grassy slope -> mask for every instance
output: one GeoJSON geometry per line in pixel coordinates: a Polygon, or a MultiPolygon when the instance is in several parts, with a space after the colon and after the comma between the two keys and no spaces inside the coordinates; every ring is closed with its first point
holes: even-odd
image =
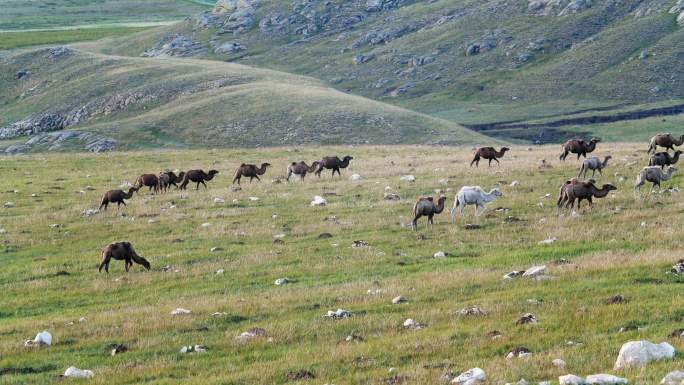
{"type": "MultiPolygon", "coordinates": [[[[239,41],[249,47],[246,51],[229,55],[208,56],[296,73],[304,73],[332,83],[337,88],[464,123],[536,118],[541,115],[560,114],[593,106],[610,106],[625,103],[648,103],[683,97],[681,59],[684,52],[680,43],[684,30],[676,25],[675,16],[666,12],[673,2],[651,1],[600,2],[579,14],[563,17],[531,16],[527,11],[527,1],[506,2],[442,0],[430,3],[410,2],[398,9],[372,14],[345,33],[325,29],[306,38],[293,32],[271,35],[261,32],[258,21],[277,12],[292,13],[291,4],[278,1],[261,2],[257,8],[255,27],[245,34],[214,36],[216,30],[196,28],[194,20],[177,26],[141,34],[125,41],[105,43],[100,49],[121,54],[137,55],[157,42],[166,33],[179,31],[199,41],[239,41]],[[445,14],[465,15],[445,23],[419,32],[407,33],[387,43],[346,50],[352,42],[368,32],[393,30],[445,14]],[[479,41],[495,27],[510,39],[499,43],[493,50],[469,57],[464,56],[466,44],[479,41]],[[414,73],[396,73],[406,70],[408,58],[433,55],[435,62],[416,68],[414,73]],[[386,89],[411,83],[416,85],[398,98],[387,98],[386,89]],[[352,66],[352,58],[358,54],[375,55],[375,59],[362,65],[352,66]],[[652,7],[653,13],[636,19],[632,12],[641,7],[652,7]],[[534,55],[529,62],[522,64],[517,61],[517,55],[526,50],[534,55]],[[543,49],[535,51],[527,46],[538,39],[544,39],[543,49]],[[387,79],[387,83],[377,88],[369,86],[379,79],[387,79]],[[643,61],[636,58],[645,49],[652,55],[643,61]],[[439,80],[429,80],[433,75],[441,75],[439,80]]],[[[323,3],[313,2],[310,9],[322,14],[338,14],[323,3]]]]}
{"type": "Polygon", "coordinates": [[[0,32],[0,50],[4,50],[37,45],[58,44],[63,44],[101,39],[107,37],[119,37],[123,35],[128,35],[143,31],[151,27],[117,27],[87,28],[67,29],[63,30],[43,31],[17,32],[0,32]]]}
{"type": "MultiPolygon", "coordinates": [[[[314,372],[317,379],[300,383],[368,384],[384,382],[392,366],[411,383],[438,383],[445,371],[459,372],[477,365],[485,369],[492,383],[552,380],[567,372],[583,375],[610,371],[622,343],[641,338],[661,343],[673,329],[682,327],[681,279],[664,273],[682,254],[679,245],[682,203],[677,195],[666,194],[635,200],[631,190],[633,177],[645,158],[640,145],[601,145],[597,154],[611,153],[614,158],[604,178],[620,187],[614,196],[598,200],[594,209],[575,216],[556,216],[554,197],[559,183],[576,172],[576,161],[558,165],[556,145],[527,151],[517,146],[503,159],[501,167],[468,169],[469,150],[416,147],[318,148],[140,153],[45,155],[6,158],[0,164],[6,188],[0,200],[14,202],[15,207],[1,209],[4,247],[0,275],[3,304],[0,314],[0,367],[37,373],[2,375],[3,384],[48,384],[70,364],[96,371],[92,384],[221,384],[286,383],[286,372],[303,368],[314,372]],[[162,196],[136,195],[125,210],[126,217],[110,212],[85,219],[79,212],[97,206],[102,192],[144,173],[166,168],[216,168],[222,172],[206,191],[171,192],[162,196]],[[454,190],[465,184],[492,187],[501,180],[504,197],[493,203],[475,231],[448,222],[447,214],[438,215],[431,231],[421,225],[418,235],[399,225],[408,221],[414,197],[450,188],[447,205],[451,207],[454,190]],[[288,162],[335,153],[357,157],[342,179],[310,178],[305,183],[271,184],[269,178],[282,174],[288,162]],[[124,273],[122,263],[113,262],[110,275],[96,273],[100,247],[115,240],[131,240],[141,254],[152,260],[153,271],[124,273]],[[274,163],[262,183],[244,184],[242,192],[228,190],[232,172],[241,161],[274,163]],[[502,274],[545,262],[556,280],[538,282],[522,279],[503,283],[502,274]],[[24,340],[45,329],[54,333],[55,346],[36,350],[21,347],[24,340]],[[233,337],[252,327],[264,327],[274,340],[239,344],[233,337]],[[453,312],[469,305],[480,305],[489,315],[473,319],[456,317],[453,312]],[[352,319],[331,321],[321,317],[328,310],[340,307],[357,313],[352,319]],[[505,360],[506,351],[522,345],[536,353],[528,359],[505,360]],[[207,344],[209,353],[182,355],[177,351],[186,344],[207,344]],[[428,329],[407,332],[400,327],[407,317],[428,324],[428,329]],[[333,191],[328,207],[310,208],[311,197],[333,191]],[[515,319],[531,311],[541,320],[537,325],[515,326],[515,319]],[[112,358],[108,354],[112,343],[126,343],[132,351],[112,358]],[[403,198],[399,203],[382,200],[386,185],[403,198]],[[604,300],[615,294],[626,295],[628,303],[606,306],[604,300]],[[535,168],[541,158],[550,159],[555,168],[540,173],[535,168]],[[177,306],[193,310],[190,316],[174,317],[168,314],[177,306]],[[401,293],[409,298],[409,304],[391,305],[390,300],[401,293]],[[567,370],[559,370],[550,364],[555,357],[567,361],[567,370]],[[278,288],[272,282],[283,276],[297,281],[278,288]],[[408,173],[416,174],[416,183],[399,182],[399,176],[408,173]],[[348,334],[362,335],[365,342],[344,343],[348,334]],[[484,335],[495,328],[504,336],[494,341],[484,335]],[[371,247],[354,249],[351,242],[365,239],[371,247]],[[553,235],[558,242],[543,247],[537,242],[553,235]],[[454,255],[445,259],[431,258],[440,249],[454,255]],[[640,331],[617,332],[622,326],[642,326],[640,331]],[[347,180],[352,172],[365,178],[356,184],[347,180]],[[283,246],[273,244],[274,235],[285,234],[283,246]],[[507,224],[502,221],[511,214],[523,222],[507,224]],[[571,264],[556,266],[550,262],[565,257],[571,264]],[[542,305],[527,304],[527,298],[543,299],[542,305]],[[161,272],[164,265],[171,265],[180,272],[161,272]],[[628,177],[623,183],[611,176],[617,172],[628,177]],[[506,213],[493,211],[497,205],[512,208],[506,213]],[[223,310],[229,315],[215,318],[209,314],[223,310]],[[332,239],[317,239],[322,232],[332,233],[332,239]],[[520,186],[508,187],[511,180],[520,180],[520,186]],[[57,271],[68,271],[69,276],[54,276],[57,271]],[[225,199],[225,204],[214,203],[215,196],[225,199]],[[323,220],[334,214],[338,223],[323,220]],[[567,341],[582,342],[580,346],[568,346],[567,341]]],[[[681,354],[673,361],[651,364],[645,369],[618,373],[638,384],[656,384],[665,373],[683,366],[681,354]]],[[[668,340],[681,352],[682,340],[668,340]]],[[[665,185],[681,185],[680,176],[665,185]]]]}
{"type": "Polygon", "coordinates": [[[129,104],[124,108],[99,114],[74,128],[96,131],[120,141],[122,148],[216,146],[258,146],[291,143],[430,143],[440,141],[452,143],[484,143],[490,139],[447,121],[434,118],[393,106],[336,91],[311,78],[231,64],[201,60],[127,58],[78,52],[73,55],[53,60],[46,58],[46,50],[13,52],[5,56],[6,69],[0,76],[0,86],[9,91],[0,96],[0,110],[4,119],[0,124],[8,124],[38,112],[70,112],[92,102],[120,105],[111,101],[122,95],[141,95],[152,98],[145,102],[129,104]],[[17,82],[13,75],[21,69],[28,69],[31,73],[28,78],[17,82]],[[216,89],[215,82],[224,82],[216,89]]]}

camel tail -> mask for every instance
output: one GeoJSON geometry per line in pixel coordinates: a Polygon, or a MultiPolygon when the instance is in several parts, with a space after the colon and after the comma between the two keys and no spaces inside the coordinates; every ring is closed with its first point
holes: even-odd
{"type": "Polygon", "coordinates": [[[649,147],[647,152],[650,153],[655,153],[656,146],[655,142],[655,138],[652,138],[649,143],[649,147]]]}

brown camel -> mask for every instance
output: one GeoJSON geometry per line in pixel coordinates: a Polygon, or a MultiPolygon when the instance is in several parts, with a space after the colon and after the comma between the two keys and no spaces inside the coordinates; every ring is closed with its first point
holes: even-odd
{"type": "Polygon", "coordinates": [[[315,173],[319,178],[323,169],[332,169],[332,175],[333,177],[336,171],[340,177],[341,175],[340,169],[349,167],[350,162],[354,157],[347,155],[341,160],[336,156],[328,156],[324,157],[319,161],[318,168],[315,173]]]}
{"type": "Polygon", "coordinates": [[[162,172],[162,173],[159,174],[158,179],[158,184],[157,189],[158,191],[163,193],[167,192],[168,188],[170,184],[170,178],[168,174],[162,172]]]}
{"type": "Polygon", "coordinates": [[[112,243],[106,246],[102,250],[102,261],[98,269],[101,273],[103,267],[108,274],[108,270],[111,259],[120,260],[125,260],[125,269],[127,273],[134,262],[143,266],[148,270],[150,269],[150,263],[144,258],[138,255],[133,248],[131,243],[127,242],[119,242],[115,243],[112,243]]]}
{"type": "Polygon", "coordinates": [[[238,184],[240,184],[241,177],[250,177],[250,182],[255,178],[260,181],[259,175],[265,174],[267,167],[271,167],[271,163],[262,163],[260,168],[253,164],[248,164],[242,163],[235,172],[235,176],[233,180],[233,185],[237,181],[238,184]]]}
{"type": "Polygon", "coordinates": [[[578,202],[578,209],[580,208],[582,200],[588,200],[590,209],[593,205],[592,198],[602,198],[608,195],[609,192],[617,189],[613,184],[604,184],[600,189],[596,187],[593,180],[582,182],[579,181],[575,178],[565,182],[565,183],[560,189],[560,195],[556,206],[560,209],[565,203],[565,208],[574,208],[574,203],[577,198],[578,202]]]}
{"type": "Polygon", "coordinates": [[[185,172],[181,172],[177,175],[172,171],[166,171],[162,173],[168,175],[168,186],[172,185],[178,188],[178,183],[182,183],[185,172]]]}
{"type": "Polygon", "coordinates": [[[649,143],[648,153],[655,153],[658,145],[669,150],[674,150],[674,146],[681,146],[684,142],[684,135],[680,135],[679,139],[673,137],[671,133],[666,133],[662,134],[658,134],[652,137],[649,143]]]}
{"type": "Polygon", "coordinates": [[[200,169],[201,170],[190,170],[185,173],[179,189],[185,190],[189,182],[193,182],[196,183],[196,190],[198,190],[200,182],[204,186],[206,190],[207,187],[204,181],[209,181],[213,179],[215,175],[219,173],[217,170],[211,170],[207,173],[200,169]]]}
{"type": "Polygon", "coordinates": [[[473,159],[470,164],[471,168],[474,162],[477,168],[479,165],[480,158],[489,160],[489,165],[491,168],[491,161],[493,160],[500,164],[497,158],[500,158],[504,156],[505,152],[511,150],[506,147],[502,147],[500,151],[497,152],[494,147],[481,147],[476,150],[475,155],[473,159]]]}
{"type": "Polygon", "coordinates": [[[293,162],[288,166],[287,171],[287,182],[293,174],[300,176],[302,183],[307,173],[315,172],[319,164],[319,161],[315,161],[309,166],[303,161],[298,162],[293,162]]]}
{"type": "Polygon", "coordinates": [[[681,154],[684,153],[684,151],[677,150],[672,157],[667,151],[657,153],[651,156],[649,160],[649,166],[660,166],[663,170],[667,166],[669,166],[677,163],[681,154]]]}
{"type": "Polygon", "coordinates": [[[105,193],[101,201],[101,205],[98,209],[102,210],[103,206],[106,211],[109,203],[117,203],[117,211],[122,203],[126,207],[125,199],[131,199],[134,193],[139,189],[135,187],[131,187],[127,193],[120,189],[110,190],[105,193]]]}
{"type": "Polygon", "coordinates": [[[153,191],[157,193],[159,184],[158,176],[154,174],[144,174],[139,176],[136,181],[134,185],[136,187],[141,188],[145,186],[149,187],[149,191],[155,190],[153,191]]]}
{"type": "Polygon", "coordinates": [[[439,214],[443,212],[445,206],[446,196],[441,196],[439,197],[437,205],[435,205],[433,196],[429,196],[427,197],[419,197],[413,208],[414,220],[413,218],[412,225],[415,231],[417,228],[417,222],[419,218],[423,216],[428,216],[428,225],[433,225],[433,218],[435,214],[439,214]]]}
{"type": "Polygon", "coordinates": [[[600,140],[596,138],[592,138],[589,142],[587,142],[581,139],[571,139],[565,142],[562,147],[563,151],[559,158],[559,159],[564,161],[569,153],[577,154],[577,158],[579,161],[580,156],[584,156],[586,159],[586,154],[595,151],[596,145],[600,140]]]}

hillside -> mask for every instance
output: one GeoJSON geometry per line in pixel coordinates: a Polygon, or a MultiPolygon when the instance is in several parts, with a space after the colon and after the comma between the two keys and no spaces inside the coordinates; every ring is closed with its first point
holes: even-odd
{"type": "Polygon", "coordinates": [[[39,134],[28,141],[28,146],[14,146],[9,150],[22,152],[32,149],[59,149],[86,148],[90,150],[149,148],[260,146],[303,144],[423,143],[464,144],[483,143],[489,139],[448,121],[434,118],[397,107],[336,91],[312,78],[232,64],[200,60],[174,59],[163,60],[99,55],[62,47],[6,53],[0,57],[3,70],[0,76],[0,86],[4,91],[0,96],[0,139],[12,139],[39,134]],[[86,137],[78,136],[85,131],[86,137]]]}
{"type": "Polygon", "coordinates": [[[428,2],[402,0],[324,1],[235,0],[219,2],[214,11],[204,12],[180,24],[138,34],[131,38],[94,45],[89,49],[127,55],[198,57],[218,59],[312,76],[342,90],[460,122],[483,123],[528,119],[594,108],[616,108],[620,106],[684,99],[684,29],[676,21],[684,22],[684,2],[672,0],[564,0],[558,1],[528,0],[439,0],[428,2]]]}

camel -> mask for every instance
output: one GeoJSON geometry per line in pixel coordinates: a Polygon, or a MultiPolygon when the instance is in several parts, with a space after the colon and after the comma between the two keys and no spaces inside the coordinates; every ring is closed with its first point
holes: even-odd
{"type": "Polygon", "coordinates": [[[125,261],[125,269],[127,273],[134,262],[143,266],[148,270],[150,269],[150,263],[144,258],[138,255],[133,248],[132,244],[128,242],[118,242],[116,243],[112,243],[106,246],[102,250],[102,261],[98,269],[101,273],[103,267],[108,274],[109,263],[112,259],[125,261]]]}
{"type": "Polygon", "coordinates": [[[141,188],[145,186],[149,187],[149,191],[152,191],[154,188],[154,192],[158,192],[159,181],[157,175],[153,174],[144,174],[139,176],[136,181],[134,185],[136,187],[141,188]]]}
{"type": "Polygon", "coordinates": [[[196,190],[198,190],[200,182],[207,190],[207,187],[205,181],[209,181],[213,179],[215,175],[219,173],[217,170],[211,170],[207,173],[200,169],[201,170],[190,170],[185,173],[181,184],[178,189],[185,190],[189,182],[193,182],[196,183],[196,190]]]}
{"type": "Polygon", "coordinates": [[[559,157],[559,159],[564,161],[569,153],[577,154],[577,158],[579,161],[580,156],[584,156],[586,159],[586,154],[595,151],[596,145],[600,140],[596,138],[592,138],[588,143],[581,139],[571,139],[565,142],[562,147],[563,153],[559,157]]]}
{"type": "Polygon", "coordinates": [[[131,187],[127,193],[119,189],[111,190],[107,191],[102,198],[101,203],[99,210],[102,210],[102,208],[107,209],[109,203],[117,203],[117,211],[122,203],[126,207],[125,199],[129,199],[133,197],[134,192],[138,191],[138,187],[131,187]]]}
{"type": "Polygon", "coordinates": [[[489,167],[491,167],[491,163],[493,159],[499,165],[500,163],[497,158],[501,158],[504,156],[505,152],[511,150],[506,147],[502,147],[500,151],[497,152],[494,147],[481,147],[476,150],[474,157],[470,164],[471,168],[474,162],[477,168],[479,166],[479,162],[481,158],[489,160],[489,167]]]}
{"type": "Polygon", "coordinates": [[[588,170],[592,170],[592,177],[594,177],[596,171],[598,170],[600,175],[602,175],[602,169],[607,167],[609,160],[613,157],[609,155],[604,157],[604,160],[602,161],[597,157],[592,157],[584,160],[581,167],[578,176],[579,179],[584,174],[585,178],[588,170]]]}
{"type": "Polygon", "coordinates": [[[480,216],[486,209],[485,205],[493,201],[497,198],[503,195],[499,189],[495,188],[488,193],[483,190],[480,186],[464,186],[458,192],[451,211],[451,217],[454,221],[458,209],[461,216],[464,217],[465,207],[468,205],[476,205],[476,216],[480,216]]]}
{"type": "Polygon", "coordinates": [[[287,171],[287,182],[293,174],[300,176],[302,183],[307,173],[315,172],[320,162],[315,160],[309,167],[303,160],[299,162],[293,162],[288,166],[287,171]]]}
{"type": "Polygon", "coordinates": [[[162,173],[159,174],[158,179],[158,183],[157,190],[160,192],[166,192],[168,189],[169,184],[170,186],[170,178],[168,174],[162,172],[162,173]]]}
{"type": "Polygon", "coordinates": [[[430,196],[426,197],[419,197],[417,201],[414,205],[413,211],[414,217],[412,224],[414,230],[417,230],[417,222],[419,218],[423,216],[428,216],[428,225],[433,225],[433,218],[435,214],[439,214],[443,212],[445,206],[446,196],[441,196],[439,197],[437,205],[435,205],[433,197],[430,196]]]}
{"type": "Polygon", "coordinates": [[[233,185],[237,181],[238,184],[240,184],[241,177],[250,177],[250,182],[255,178],[260,181],[259,175],[262,175],[267,171],[265,170],[272,165],[268,163],[262,163],[260,168],[253,164],[248,164],[242,163],[235,172],[235,176],[233,180],[233,185]]]}
{"type": "Polygon", "coordinates": [[[168,175],[168,186],[172,185],[178,188],[178,183],[181,183],[183,179],[185,172],[181,172],[177,175],[172,171],[166,171],[162,173],[168,175]]]}
{"type": "Polygon", "coordinates": [[[649,166],[659,166],[663,169],[667,166],[673,165],[678,162],[680,156],[684,151],[677,150],[672,157],[667,151],[663,152],[655,153],[649,160],[649,166]]]}
{"type": "Polygon", "coordinates": [[[667,172],[663,172],[663,170],[658,166],[647,166],[642,169],[638,175],[636,183],[634,187],[636,194],[640,193],[641,186],[648,182],[652,182],[652,187],[649,192],[650,193],[657,185],[662,194],[662,189],[660,183],[662,181],[666,181],[670,179],[673,172],[677,171],[677,167],[671,166],[667,169],[667,172]]]}
{"type": "Polygon", "coordinates": [[[649,144],[648,153],[655,153],[658,145],[669,150],[674,150],[674,146],[681,146],[684,142],[684,135],[680,135],[679,139],[673,137],[671,133],[665,133],[661,134],[657,134],[650,139],[649,144]]]}
{"type": "Polygon", "coordinates": [[[578,209],[580,208],[582,200],[588,200],[590,209],[593,205],[592,198],[602,198],[608,195],[609,192],[617,189],[613,184],[604,184],[600,189],[596,187],[593,179],[585,182],[581,182],[574,178],[566,182],[560,189],[559,198],[557,202],[558,209],[561,209],[564,204],[566,209],[567,207],[574,208],[574,204],[575,200],[578,200],[578,209]]]}
{"type": "Polygon", "coordinates": [[[347,155],[341,160],[336,156],[328,156],[324,157],[319,161],[318,168],[315,173],[319,178],[323,169],[332,169],[332,175],[333,177],[336,171],[340,177],[341,176],[340,169],[348,167],[350,162],[354,157],[347,155]]]}

